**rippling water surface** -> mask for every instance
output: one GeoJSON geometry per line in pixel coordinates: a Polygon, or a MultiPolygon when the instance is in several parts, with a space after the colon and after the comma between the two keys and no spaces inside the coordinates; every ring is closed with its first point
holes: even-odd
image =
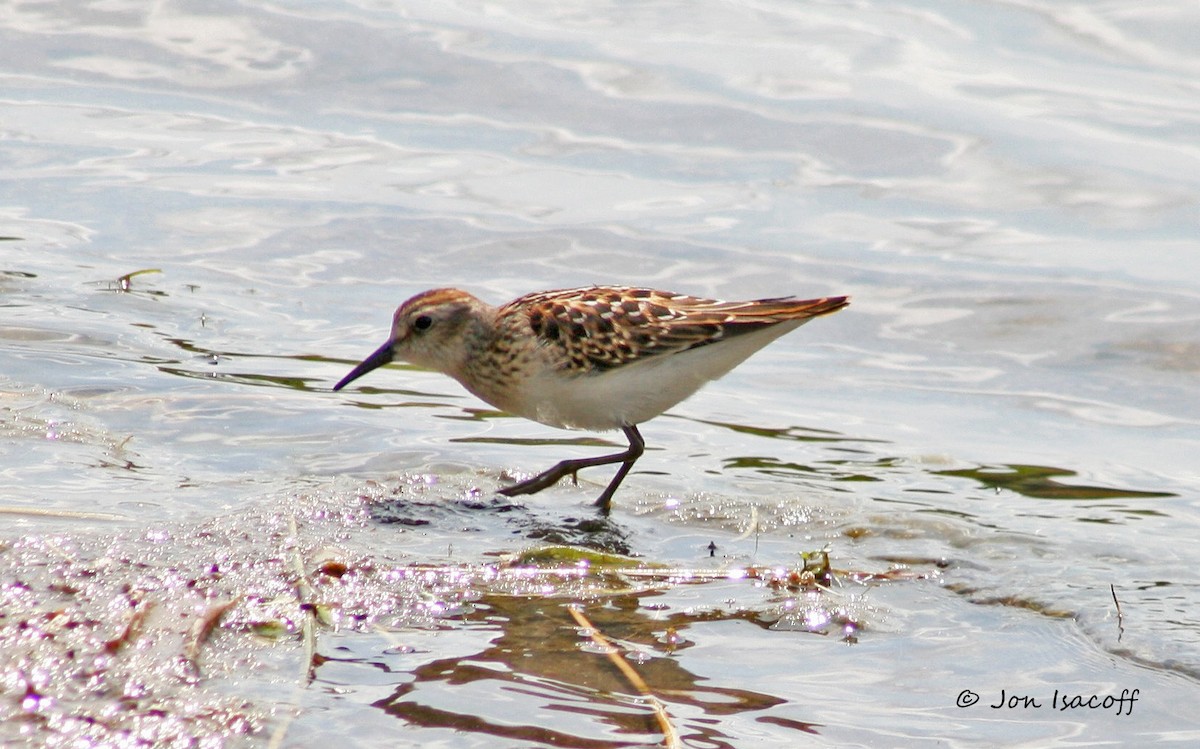
{"type": "Polygon", "coordinates": [[[327,737],[358,744],[624,746],[662,741],[643,696],[618,678],[566,611],[576,603],[627,652],[690,746],[1142,743],[1200,738],[1190,705],[1200,673],[1198,562],[1200,418],[1200,7],[1190,2],[500,3],[289,2],[15,2],[0,7],[0,708],[5,739],[52,743],[87,736],[305,745],[327,737]],[[492,501],[505,472],[530,472],[607,445],[497,414],[439,375],[395,366],[334,395],[329,386],[383,340],[393,306],[426,287],[458,285],[496,303],[535,289],[610,282],[643,284],[724,298],[851,293],[853,306],[785,338],[643,431],[650,447],[604,524],[590,518],[602,469],[511,506],[492,501]],[[599,547],[691,572],[797,567],[801,553],[826,548],[845,585],[822,595],[741,577],[622,588],[498,587],[491,561],[550,540],[599,547]],[[333,596],[347,618],[321,629],[308,675],[292,638],[246,641],[297,574],[285,562],[296,549],[351,561],[333,596]],[[154,670],[194,641],[166,623],[217,602],[231,603],[208,638],[209,666],[183,676],[154,670]],[[103,665],[72,672],[81,649],[44,649],[94,628],[103,665]],[[1137,703],[1057,709],[1054,693],[1107,696],[1139,689],[1137,703]]]}

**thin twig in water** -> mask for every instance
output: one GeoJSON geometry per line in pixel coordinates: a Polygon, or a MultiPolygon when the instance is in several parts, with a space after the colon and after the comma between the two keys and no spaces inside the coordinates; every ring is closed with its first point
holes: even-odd
{"type": "Polygon", "coordinates": [[[680,738],[671,722],[664,705],[650,690],[647,684],[619,652],[615,646],[596,628],[578,608],[569,605],[568,609],[578,625],[586,630],[592,641],[603,649],[609,659],[636,690],[648,700],[654,710],[656,719],[664,736],[664,746],[674,749],[682,746],[680,738]]]}
{"type": "Polygon", "coordinates": [[[316,659],[316,609],[313,600],[315,592],[308,578],[298,547],[298,529],[294,515],[288,514],[288,535],[294,545],[291,563],[297,577],[295,585],[298,602],[302,613],[301,628],[301,635],[304,652],[302,667],[302,682],[294,685],[293,709],[286,714],[275,728],[267,745],[267,749],[280,749],[284,744],[290,726],[296,719],[304,687],[312,682],[315,677],[316,659]]]}
{"type": "Polygon", "coordinates": [[[750,505],[750,519],[745,531],[731,541],[735,543],[739,542],[747,538],[753,534],[757,535],[759,528],[758,510],[756,505],[750,505]]]}
{"type": "Polygon", "coordinates": [[[1123,615],[1119,601],[1113,584],[1110,584],[1110,591],[1116,608],[1118,631],[1118,642],[1120,642],[1123,636],[1124,631],[1123,622],[1123,615]]]}
{"type": "Polygon", "coordinates": [[[128,292],[131,287],[133,278],[137,276],[147,274],[162,273],[162,270],[157,268],[145,268],[120,276],[117,280],[118,289],[123,292],[128,292]]]}
{"type": "Polygon", "coordinates": [[[126,516],[111,513],[63,510],[48,508],[38,508],[11,506],[0,506],[0,514],[11,515],[20,515],[69,519],[119,521],[128,520],[126,516]]]}
{"type": "Polygon", "coordinates": [[[273,732],[267,745],[267,749],[280,749],[286,739],[287,732],[290,726],[297,716],[297,711],[293,710],[286,713],[273,732]]]}
{"type": "Polygon", "coordinates": [[[311,682],[315,676],[316,660],[316,616],[315,591],[309,581],[298,547],[298,531],[294,515],[288,515],[288,529],[290,537],[296,545],[291,556],[292,565],[297,576],[297,580],[295,586],[299,605],[303,615],[301,626],[302,641],[304,648],[304,656],[303,673],[306,681],[311,682]]]}

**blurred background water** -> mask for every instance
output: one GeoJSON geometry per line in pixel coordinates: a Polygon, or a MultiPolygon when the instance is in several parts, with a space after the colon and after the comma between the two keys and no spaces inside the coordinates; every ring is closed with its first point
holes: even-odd
{"type": "MultiPolygon", "coordinates": [[[[533,289],[625,282],[723,298],[851,293],[853,306],[788,336],[643,431],[651,449],[616,499],[634,553],[684,564],[712,539],[730,558],[781,560],[824,545],[843,566],[937,565],[941,584],[874,591],[859,647],[731,623],[694,633],[687,668],[732,689],[753,685],[812,718],[817,745],[1026,742],[1196,740],[1198,725],[1184,708],[1199,675],[1197,552],[1200,428],[1200,7],[1191,2],[814,2],[674,3],[9,2],[0,11],[0,542],[232,517],[248,508],[284,508],[301,491],[344,492],[414,474],[438,479],[449,497],[603,447],[571,445],[575,436],[494,414],[443,376],[395,367],[336,395],[328,387],[383,340],[394,305],[424,288],[457,285],[496,303],[533,289]],[[1031,692],[1143,689],[1136,712],[959,709],[954,696],[969,686],[991,703],[1002,688],[1031,692]]],[[[359,742],[468,741],[376,703],[370,669],[342,674],[343,696],[311,707],[359,742]]],[[[729,723],[696,746],[808,740],[796,717],[729,723]]],[[[584,476],[584,489],[563,486],[528,499],[540,511],[580,514],[606,475],[584,476]]],[[[412,538],[385,529],[369,538],[382,553],[413,554],[412,538]]],[[[520,548],[524,542],[497,530],[479,548],[520,548]]],[[[562,728],[582,746],[601,729],[584,724],[562,728]]],[[[356,639],[345,645],[373,663],[385,657],[356,639]]],[[[476,647],[464,628],[438,647],[476,647]]],[[[446,688],[450,703],[478,705],[479,696],[446,688]]],[[[495,732],[450,725],[483,745],[495,732]]],[[[427,548],[457,543],[450,529],[427,548]]]]}

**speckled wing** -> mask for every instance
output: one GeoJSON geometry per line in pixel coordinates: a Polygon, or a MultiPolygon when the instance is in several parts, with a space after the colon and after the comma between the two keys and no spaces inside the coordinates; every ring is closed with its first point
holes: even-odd
{"type": "Polygon", "coordinates": [[[531,294],[513,301],[499,311],[502,318],[524,317],[540,343],[561,357],[561,368],[582,373],[609,370],[649,358],[683,351],[789,320],[804,319],[836,311],[847,304],[845,297],[810,300],[779,298],[740,302],[726,302],[642,288],[599,286],[531,294]]]}

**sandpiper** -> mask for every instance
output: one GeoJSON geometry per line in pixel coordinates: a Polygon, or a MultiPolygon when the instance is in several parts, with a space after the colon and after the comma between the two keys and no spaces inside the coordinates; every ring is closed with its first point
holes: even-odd
{"type": "Polygon", "coordinates": [[[622,464],[595,504],[608,513],[613,495],[645,447],[637,426],[685,400],[708,381],[721,377],[765,345],[815,317],[832,313],[848,305],[847,296],[803,300],[787,297],[727,302],[644,288],[617,286],[593,286],[528,294],[496,308],[459,289],[445,288],[423,292],[402,303],[395,312],[389,340],[334,385],[335,392],[375,368],[399,360],[448,374],[475,395],[500,410],[555,427],[598,431],[621,429],[630,443],[623,453],[562,461],[543,473],[500,490],[506,496],[537,493],[584,468],[616,463],[622,464]]]}

